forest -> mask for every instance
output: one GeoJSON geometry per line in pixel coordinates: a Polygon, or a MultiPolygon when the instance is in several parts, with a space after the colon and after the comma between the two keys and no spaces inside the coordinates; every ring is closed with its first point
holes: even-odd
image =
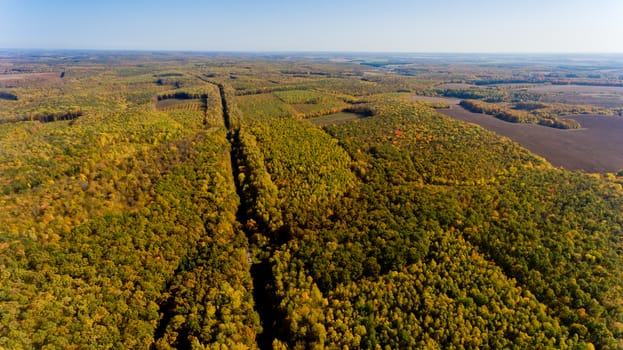
{"type": "MultiPolygon", "coordinates": [[[[545,77],[531,72],[557,71],[540,65],[426,64],[391,58],[383,64],[355,57],[334,62],[325,58],[119,53],[99,52],[96,58],[62,53],[43,61],[19,52],[0,61],[0,148],[0,349],[357,349],[623,349],[623,171],[604,173],[566,170],[489,130],[439,113],[447,104],[422,100],[417,96],[458,98],[466,109],[511,122],[579,131],[583,126],[565,116],[576,113],[616,119],[623,106],[586,99],[567,100],[533,84],[588,84],[592,79],[580,70],[571,75],[545,77]]],[[[609,69],[600,79],[616,86],[609,69]]]]}

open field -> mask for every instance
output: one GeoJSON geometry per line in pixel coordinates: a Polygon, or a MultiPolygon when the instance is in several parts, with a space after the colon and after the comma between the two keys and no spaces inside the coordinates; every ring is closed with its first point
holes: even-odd
{"type": "Polygon", "coordinates": [[[191,106],[195,106],[195,105],[200,107],[201,103],[201,99],[178,99],[173,98],[167,99],[160,100],[156,102],[156,109],[161,110],[165,110],[175,108],[186,107],[191,106]]]}
{"type": "Polygon", "coordinates": [[[51,83],[59,83],[62,81],[60,77],[60,72],[56,73],[29,73],[7,74],[0,74],[0,87],[12,87],[27,86],[27,84],[46,82],[51,83]]]}
{"type": "Polygon", "coordinates": [[[543,83],[505,83],[481,85],[462,83],[446,83],[436,86],[440,89],[473,91],[478,90],[492,89],[510,94],[531,93],[537,96],[538,101],[545,102],[570,104],[581,105],[591,105],[606,108],[619,108],[623,107],[623,87],[615,86],[581,85],[577,85],[571,84],[567,85],[543,83]]]}
{"type": "Polygon", "coordinates": [[[462,99],[445,97],[423,96],[411,96],[410,100],[413,101],[421,101],[435,103],[446,103],[452,106],[453,105],[457,105],[457,107],[461,100],[462,99]]]}
{"type": "Polygon", "coordinates": [[[623,118],[617,117],[593,116],[585,116],[569,117],[582,123],[584,128],[577,130],[564,130],[528,124],[517,124],[505,122],[488,115],[472,113],[459,107],[454,107],[449,109],[439,111],[456,119],[477,124],[520,143],[532,152],[542,156],[555,166],[561,166],[569,170],[581,170],[598,173],[609,172],[615,172],[623,168],[623,140],[620,136],[623,131],[623,118]]]}
{"type": "Polygon", "coordinates": [[[574,116],[568,117],[579,122],[584,128],[577,130],[563,130],[536,125],[511,123],[503,121],[489,115],[474,113],[468,111],[458,105],[458,99],[415,96],[413,100],[424,100],[434,102],[446,102],[452,106],[448,109],[439,109],[438,111],[453,118],[467,122],[474,123],[518,142],[533,152],[542,156],[555,166],[561,166],[569,170],[584,170],[588,172],[615,172],[623,168],[623,137],[623,118],[608,116],[574,116]]]}
{"type": "Polygon", "coordinates": [[[340,112],[338,113],[332,114],[318,117],[309,119],[313,124],[320,126],[325,126],[333,124],[339,124],[367,117],[364,115],[355,113],[347,112],[340,112]]]}
{"type": "Polygon", "coordinates": [[[49,79],[59,77],[60,73],[20,73],[16,74],[0,74],[0,82],[4,81],[23,80],[49,79]]]}
{"type": "Polygon", "coordinates": [[[573,85],[542,85],[528,88],[527,91],[538,93],[542,95],[542,101],[549,102],[596,105],[606,108],[614,108],[623,106],[623,87],[597,86],[573,85]]]}
{"type": "Polygon", "coordinates": [[[63,80],[60,75],[59,71],[54,73],[29,73],[7,74],[0,74],[0,88],[29,88],[35,85],[51,87],[53,86],[58,87],[62,86],[63,80]]]}

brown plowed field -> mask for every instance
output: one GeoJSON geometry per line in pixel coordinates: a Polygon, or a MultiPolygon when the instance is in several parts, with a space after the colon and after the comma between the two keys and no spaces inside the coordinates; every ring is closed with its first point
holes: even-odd
{"type": "Polygon", "coordinates": [[[12,81],[21,80],[46,79],[50,79],[59,78],[60,72],[58,73],[30,73],[8,74],[0,74],[0,81],[12,81]]]}
{"type": "Polygon", "coordinates": [[[451,108],[437,110],[440,112],[455,119],[476,124],[518,142],[531,151],[545,158],[554,166],[560,166],[570,170],[583,170],[589,172],[614,172],[623,169],[623,117],[591,116],[585,115],[568,117],[578,121],[584,128],[575,130],[564,130],[529,124],[521,124],[505,122],[491,116],[469,112],[457,105],[459,99],[426,98],[414,95],[413,100],[443,101],[451,104],[451,108]]]}

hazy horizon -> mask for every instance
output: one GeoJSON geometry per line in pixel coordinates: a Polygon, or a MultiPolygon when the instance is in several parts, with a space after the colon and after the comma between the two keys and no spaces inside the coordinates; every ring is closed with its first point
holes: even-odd
{"type": "Polygon", "coordinates": [[[433,51],[383,51],[311,50],[302,49],[298,50],[228,50],[179,49],[161,49],[157,48],[153,49],[109,48],[84,48],[62,47],[52,47],[48,48],[40,47],[4,47],[0,46],[0,51],[13,51],[36,52],[52,53],[59,52],[78,52],[125,53],[132,54],[136,53],[205,54],[272,54],[282,55],[293,54],[310,54],[329,55],[333,54],[364,55],[421,55],[430,56],[434,55],[453,56],[473,56],[477,55],[490,56],[623,56],[623,51],[611,52],[580,52],[576,51],[562,52],[530,52],[526,51],[522,52],[489,51],[467,51],[463,52],[459,51],[454,52],[450,51],[445,52],[433,51]]]}
{"type": "Polygon", "coordinates": [[[129,2],[115,0],[94,3],[77,1],[0,0],[0,47],[10,49],[136,51],[298,53],[339,53],[522,54],[623,54],[623,26],[619,19],[623,14],[623,2],[608,0],[585,1],[581,0],[524,1],[516,3],[505,3],[489,0],[471,1],[448,0],[431,3],[422,1],[390,0],[382,2],[365,0],[299,2],[279,0],[256,2],[250,0],[187,2],[181,7],[160,0],[152,1],[140,0],[129,2]]]}

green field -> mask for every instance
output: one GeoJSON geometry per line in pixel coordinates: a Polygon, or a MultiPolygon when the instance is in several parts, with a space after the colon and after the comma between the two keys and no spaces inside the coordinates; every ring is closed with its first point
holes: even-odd
{"type": "Polygon", "coordinates": [[[311,120],[312,123],[319,126],[327,126],[327,125],[343,123],[367,117],[365,115],[349,112],[340,112],[315,118],[311,120]]]}

